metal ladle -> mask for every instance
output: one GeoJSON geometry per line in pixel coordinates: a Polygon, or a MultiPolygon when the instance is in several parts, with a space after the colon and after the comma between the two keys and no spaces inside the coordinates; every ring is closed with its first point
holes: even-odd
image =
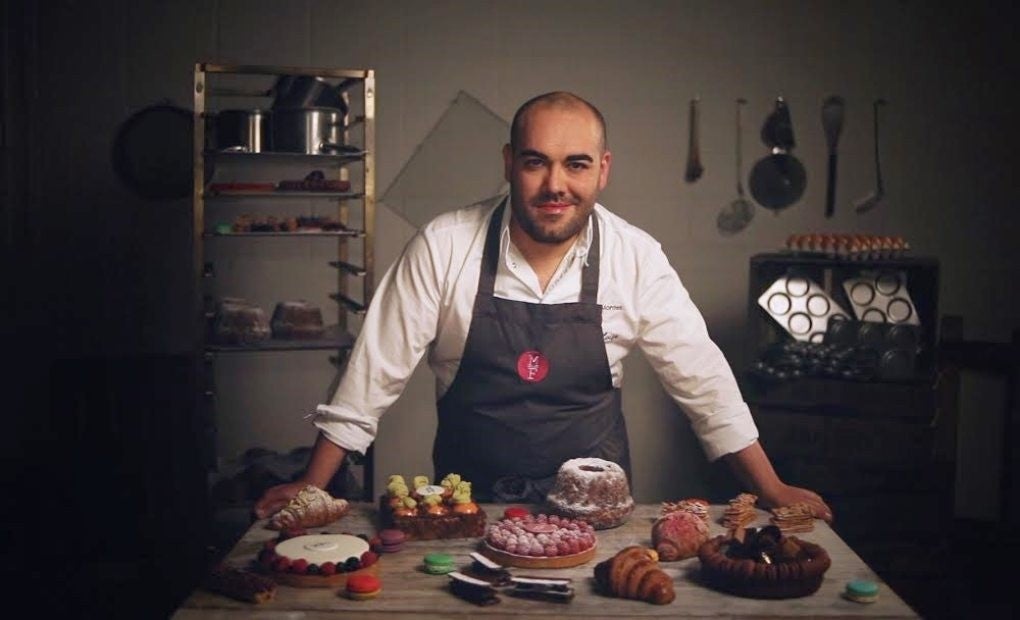
{"type": "Polygon", "coordinates": [[[883,202],[885,193],[880,164],[879,147],[879,134],[878,111],[880,106],[884,106],[887,102],[881,98],[875,100],[873,104],[874,151],[875,158],[876,180],[876,190],[871,194],[855,203],[855,209],[857,213],[863,213],[871,210],[883,202]]]}
{"type": "Polygon", "coordinates": [[[704,171],[703,167],[700,160],[699,137],[698,98],[695,98],[690,101],[689,108],[689,133],[688,156],[684,177],[686,182],[693,183],[701,177],[704,171]]]}
{"type": "Polygon", "coordinates": [[[845,102],[842,97],[836,95],[826,98],[823,104],[821,116],[828,148],[828,176],[825,211],[825,218],[831,218],[834,213],[837,171],[837,144],[843,127],[845,102]]]}
{"type": "Polygon", "coordinates": [[[742,145],[741,136],[742,132],[741,113],[741,107],[747,103],[746,99],[739,97],[736,101],[736,177],[737,197],[721,210],[717,218],[717,230],[726,235],[733,234],[745,228],[754,217],[754,206],[750,201],[746,200],[742,180],[742,145]]]}

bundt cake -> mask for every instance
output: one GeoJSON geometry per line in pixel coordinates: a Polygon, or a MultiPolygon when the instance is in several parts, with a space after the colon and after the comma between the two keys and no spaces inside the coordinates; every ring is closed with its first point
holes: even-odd
{"type": "Polygon", "coordinates": [[[606,529],[616,527],[625,523],[634,509],[634,501],[630,494],[626,473],[617,463],[598,458],[575,458],[565,462],[560,466],[554,484],[546,499],[551,512],[559,515],[586,521],[596,529],[606,529]]]}

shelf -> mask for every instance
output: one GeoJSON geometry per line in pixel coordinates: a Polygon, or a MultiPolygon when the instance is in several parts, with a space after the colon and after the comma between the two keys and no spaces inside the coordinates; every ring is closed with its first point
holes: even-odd
{"type": "Polygon", "coordinates": [[[351,298],[339,293],[330,294],[330,298],[347,307],[351,311],[356,314],[363,314],[367,311],[367,306],[351,298]]]}
{"type": "Polygon", "coordinates": [[[365,194],[358,192],[308,191],[275,190],[273,191],[240,191],[218,192],[211,191],[204,194],[206,200],[222,201],[231,199],[266,198],[278,199],[283,198],[307,198],[342,200],[361,199],[365,194]]]}
{"type": "Polygon", "coordinates": [[[342,153],[316,154],[285,152],[263,152],[257,153],[230,151],[204,151],[205,157],[226,160],[259,161],[268,161],[280,163],[289,162],[314,162],[339,163],[362,161],[369,152],[363,150],[353,150],[342,153]]]}
{"type": "Polygon", "coordinates": [[[342,261],[332,261],[328,263],[330,266],[344,271],[347,273],[357,276],[362,276],[366,275],[367,271],[365,268],[357,265],[342,261]]]}
{"type": "Polygon", "coordinates": [[[348,333],[337,326],[329,326],[322,338],[314,339],[272,339],[250,344],[206,344],[205,351],[212,353],[236,353],[282,351],[319,350],[327,350],[344,349],[353,346],[354,338],[348,333]]]}
{"type": "Polygon", "coordinates": [[[259,232],[236,232],[227,233],[207,232],[203,233],[203,238],[242,238],[265,237],[326,237],[330,238],[339,237],[352,237],[359,238],[365,235],[364,231],[358,230],[340,230],[336,231],[299,231],[291,232],[287,231],[259,232]]]}

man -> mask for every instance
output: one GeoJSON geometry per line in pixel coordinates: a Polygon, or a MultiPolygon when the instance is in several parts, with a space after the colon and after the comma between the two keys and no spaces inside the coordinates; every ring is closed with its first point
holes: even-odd
{"type": "Polygon", "coordinates": [[[617,462],[630,473],[628,441],[620,403],[623,358],[635,344],[641,347],[667,390],[686,413],[709,459],[724,458],[742,483],[767,507],[808,502],[820,517],[831,520],[831,510],[815,492],[785,484],[777,476],[757,439],[757,431],[724,356],[709,338],[704,321],[656,241],[595,202],[608,180],[612,159],[601,114],[593,105],[570,93],[556,92],[534,97],[517,110],[503,154],[510,195],[496,209],[471,207],[437,217],[412,239],[399,260],[382,279],[331,405],[320,405],[315,424],[321,430],[302,480],[269,489],[254,507],[262,518],[283,506],[305,483],[325,487],[349,450],[364,451],[374,439],[379,416],[396,400],[425,350],[437,378],[438,426],[433,452],[435,474],[460,473],[481,500],[540,501],[563,460],[590,455],[617,462]]]}

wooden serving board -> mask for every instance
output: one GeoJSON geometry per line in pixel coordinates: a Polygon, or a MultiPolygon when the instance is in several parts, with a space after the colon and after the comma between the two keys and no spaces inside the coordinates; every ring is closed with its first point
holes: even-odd
{"type": "Polygon", "coordinates": [[[483,555],[503,566],[525,568],[567,568],[577,566],[589,562],[595,555],[597,548],[597,543],[590,548],[579,553],[570,555],[545,557],[539,556],[524,556],[508,553],[491,546],[483,540],[480,545],[480,550],[483,555]]]}
{"type": "Polygon", "coordinates": [[[350,572],[338,573],[329,576],[286,573],[280,573],[273,571],[267,573],[270,578],[282,585],[300,588],[340,588],[345,587],[348,578],[355,575],[369,575],[378,576],[379,561],[367,567],[350,572]]]}

